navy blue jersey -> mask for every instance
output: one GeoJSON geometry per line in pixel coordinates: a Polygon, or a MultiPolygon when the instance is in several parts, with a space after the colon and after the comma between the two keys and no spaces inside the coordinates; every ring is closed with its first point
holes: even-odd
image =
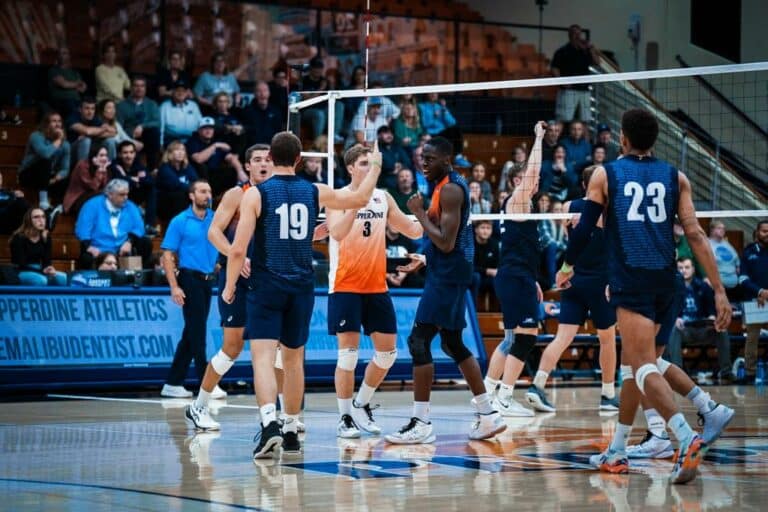
{"type": "Polygon", "coordinates": [[[609,283],[612,290],[641,293],[673,288],[675,268],[675,244],[673,236],[673,221],[678,209],[679,189],[677,170],[668,163],[652,157],[638,157],[630,155],[605,165],[608,182],[608,209],[605,229],[609,256],[609,283]]]}
{"type": "MultiPolygon", "coordinates": [[[[607,283],[608,265],[608,254],[604,229],[596,227],[592,233],[589,242],[577,260],[574,266],[575,267],[573,280],[583,277],[593,279],[601,279],[603,284],[607,283]]],[[[583,212],[585,200],[581,198],[571,201],[569,208],[569,213],[579,213],[583,212]]],[[[569,235],[571,230],[569,226],[569,235]]]]}
{"type": "Polygon", "coordinates": [[[474,254],[474,238],[473,229],[469,221],[469,191],[465,180],[461,175],[452,170],[436,185],[433,192],[430,206],[427,214],[433,223],[439,224],[441,215],[440,196],[442,187],[448,183],[454,183],[462,189],[464,197],[456,240],[454,247],[450,252],[444,252],[435,247],[429,239],[425,251],[428,268],[428,278],[435,278],[445,283],[470,284],[472,278],[474,254]]]}
{"type": "Polygon", "coordinates": [[[319,210],[318,189],[307,181],[292,175],[276,175],[257,186],[261,195],[261,212],[256,225],[253,242],[251,267],[254,285],[265,278],[287,291],[299,291],[313,288],[314,276],[312,261],[312,243],[314,227],[319,210]]]}
{"type": "MultiPolygon", "coordinates": [[[[519,221],[509,220],[500,220],[501,248],[499,272],[509,275],[522,276],[528,276],[535,279],[538,273],[540,259],[538,222],[534,220],[519,221]]],[[[502,206],[502,212],[506,212],[506,205],[511,198],[507,198],[502,206]]]]}

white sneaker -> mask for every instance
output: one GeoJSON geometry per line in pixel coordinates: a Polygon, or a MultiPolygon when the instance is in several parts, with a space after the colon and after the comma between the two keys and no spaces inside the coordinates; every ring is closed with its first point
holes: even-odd
{"type": "Polygon", "coordinates": [[[337,428],[337,437],[344,439],[353,439],[360,438],[361,434],[360,430],[353,419],[349,414],[343,414],[340,419],[337,428]]]}
{"type": "Polygon", "coordinates": [[[505,397],[497,396],[493,403],[493,407],[503,416],[508,417],[533,417],[535,413],[531,410],[526,408],[511,397],[505,397]]]}
{"type": "MultiPolygon", "coordinates": [[[[302,421],[298,420],[296,420],[297,432],[300,433],[305,433],[306,429],[305,425],[302,421]]],[[[279,423],[281,427],[285,422],[286,418],[285,414],[281,412],[278,419],[278,423],[279,423]]]]}
{"type": "Polygon", "coordinates": [[[162,397],[173,398],[191,398],[193,395],[193,393],[187,390],[182,386],[177,386],[166,384],[165,383],[160,393],[162,397]]]}
{"type": "Polygon", "coordinates": [[[223,399],[227,397],[227,392],[222,389],[221,389],[219,385],[216,385],[212,391],[210,397],[212,399],[223,399]]]}
{"type": "Polygon", "coordinates": [[[661,437],[655,435],[651,432],[647,430],[646,435],[640,443],[635,445],[630,445],[626,447],[626,454],[628,458],[643,459],[664,459],[672,457],[674,454],[673,446],[669,437],[665,431],[661,437]]]}
{"type": "Polygon", "coordinates": [[[472,425],[469,435],[469,438],[473,440],[489,439],[505,431],[508,428],[499,412],[495,411],[487,414],[476,413],[477,420],[472,425]]]}
{"type": "Polygon", "coordinates": [[[377,409],[379,405],[372,407],[368,404],[359,407],[353,400],[351,414],[352,418],[356,424],[363,430],[374,435],[380,435],[382,431],[381,427],[375,423],[372,412],[372,410],[377,409]]]}
{"type": "Polygon", "coordinates": [[[208,407],[197,407],[194,403],[189,405],[185,409],[185,418],[187,422],[196,429],[205,431],[210,430],[220,430],[220,424],[211,418],[208,407]]]}
{"type": "Polygon", "coordinates": [[[413,416],[410,421],[397,432],[384,436],[387,441],[394,444],[413,444],[432,443],[436,440],[436,436],[432,432],[432,424],[423,421],[413,416]]]}

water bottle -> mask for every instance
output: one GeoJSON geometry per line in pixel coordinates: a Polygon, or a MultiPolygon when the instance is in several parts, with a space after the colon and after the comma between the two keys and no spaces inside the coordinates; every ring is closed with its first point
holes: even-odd
{"type": "Polygon", "coordinates": [[[745,368],[743,363],[737,366],[736,378],[739,380],[744,379],[745,375],[745,368]]]}
{"type": "Polygon", "coordinates": [[[764,383],[765,379],[765,363],[762,361],[758,361],[757,370],[755,381],[755,385],[760,385],[764,383]]]}

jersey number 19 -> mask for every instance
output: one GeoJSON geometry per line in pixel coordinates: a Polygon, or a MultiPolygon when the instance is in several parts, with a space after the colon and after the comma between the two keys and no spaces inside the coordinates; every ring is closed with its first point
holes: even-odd
{"type": "Polygon", "coordinates": [[[280,239],[287,239],[302,240],[306,239],[309,227],[309,214],[307,206],[301,203],[294,203],[292,204],[284,203],[274,211],[280,217],[280,239]]]}

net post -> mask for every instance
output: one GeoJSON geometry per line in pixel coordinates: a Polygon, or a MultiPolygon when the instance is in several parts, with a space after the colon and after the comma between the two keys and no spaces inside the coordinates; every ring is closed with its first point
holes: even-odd
{"type": "Polygon", "coordinates": [[[327,122],[328,126],[327,147],[327,167],[328,185],[333,188],[334,184],[335,160],[334,156],[335,132],[335,123],[336,93],[328,93],[328,111],[327,122]]]}

